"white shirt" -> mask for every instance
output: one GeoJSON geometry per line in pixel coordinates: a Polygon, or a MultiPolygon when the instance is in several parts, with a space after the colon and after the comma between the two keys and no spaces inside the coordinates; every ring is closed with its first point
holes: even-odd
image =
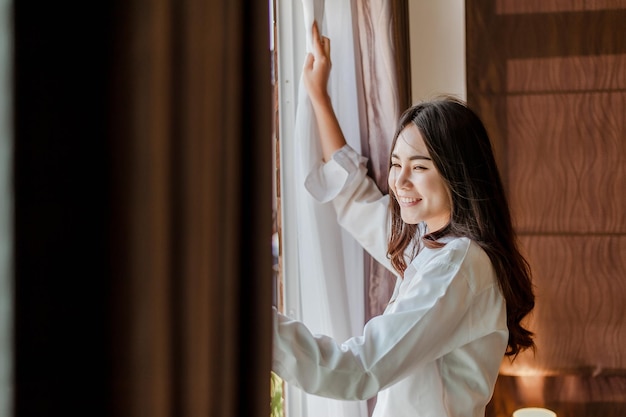
{"type": "MultiPolygon", "coordinates": [[[[483,417],[492,393],[508,340],[505,301],[500,291],[491,262],[485,252],[474,242],[466,238],[447,238],[444,247],[437,249],[422,248],[409,265],[402,278],[398,278],[392,298],[383,314],[370,320],[364,327],[363,334],[342,342],[323,335],[314,335],[301,323],[275,312],[274,331],[273,370],[286,381],[312,394],[347,400],[363,400],[379,395],[373,417],[483,417]]],[[[310,175],[306,185],[310,193],[321,201],[333,201],[340,224],[354,235],[370,254],[390,268],[386,253],[389,219],[387,207],[388,197],[383,196],[366,174],[365,159],[347,145],[334,154],[332,160],[310,175]]]]}

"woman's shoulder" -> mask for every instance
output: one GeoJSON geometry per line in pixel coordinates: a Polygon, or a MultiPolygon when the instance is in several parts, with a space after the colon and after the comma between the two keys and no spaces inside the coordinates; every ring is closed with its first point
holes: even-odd
{"type": "Polygon", "coordinates": [[[430,249],[431,253],[428,262],[438,264],[445,264],[454,267],[458,275],[466,278],[469,284],[477,290],[481,287],[492,285],[495,281],[495,273],[490,258],[482,247],[475,241],[466,237],[453,237],[444,239],[442,248],[430,249]]]}
{"type": "Polygon", "coordinates": [[[469,260],[479,259],[486,254],[479,244],[467,237],[445,237],[439,239],[436,243],[436,245],[429,245],[424,249],[429,252],[432,261],[460,264],[469,260]]]}

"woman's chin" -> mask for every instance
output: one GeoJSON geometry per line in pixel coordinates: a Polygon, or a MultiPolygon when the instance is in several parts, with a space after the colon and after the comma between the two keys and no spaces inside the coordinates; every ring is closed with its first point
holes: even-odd
{"type": "Polygon", "coordinates": [[[405,215],[401,215],[401,217],[404,223],[413,225],[418,224],[422,222],[422,220],[417,218],[414,216],[405,215]]]}

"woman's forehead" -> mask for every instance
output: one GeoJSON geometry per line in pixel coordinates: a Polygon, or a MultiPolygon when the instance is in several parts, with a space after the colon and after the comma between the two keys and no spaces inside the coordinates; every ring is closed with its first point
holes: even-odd
{"type": "Polygon", "coordinates": [[[400,132],[397,139],[391,155],[401,156],[399,155],[417,154],[427,156],[429,153],[419,129],[415,124],[411,123],[400,132]]]}

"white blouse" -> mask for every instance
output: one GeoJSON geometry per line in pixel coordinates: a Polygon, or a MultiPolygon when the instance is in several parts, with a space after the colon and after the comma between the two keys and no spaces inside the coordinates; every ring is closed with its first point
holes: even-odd
{"type": "MultiPolygon", "coordinates": [[[[362,335],[342,342],[323,335],[312,334],[305,325],[274,311],[274,330],[273,369],[281,378],[311,394],[346,400],[360,400],[378,396],[373,417],[441,417],[484,417],[486,404],[490,400],[508,339],[505,303],[488,256],[476,243],[466,238],[448,238],[444,247],[437,249],[422,248],[419,253],[410,263],[402,278],[398,277],[392,298],[383,314],[370,320],[365,326],[362,335]]],[[[333,201],[341,225],[354,235],[369,253],[391,269],[386,253],[389,219],[387,206],[388,197],[382,195],[371,179],[366,176],[365,160],[347,145],[334,154],[332,159],[309,176],[306,186],[310,193],[320,201],[333,201]]]]}

